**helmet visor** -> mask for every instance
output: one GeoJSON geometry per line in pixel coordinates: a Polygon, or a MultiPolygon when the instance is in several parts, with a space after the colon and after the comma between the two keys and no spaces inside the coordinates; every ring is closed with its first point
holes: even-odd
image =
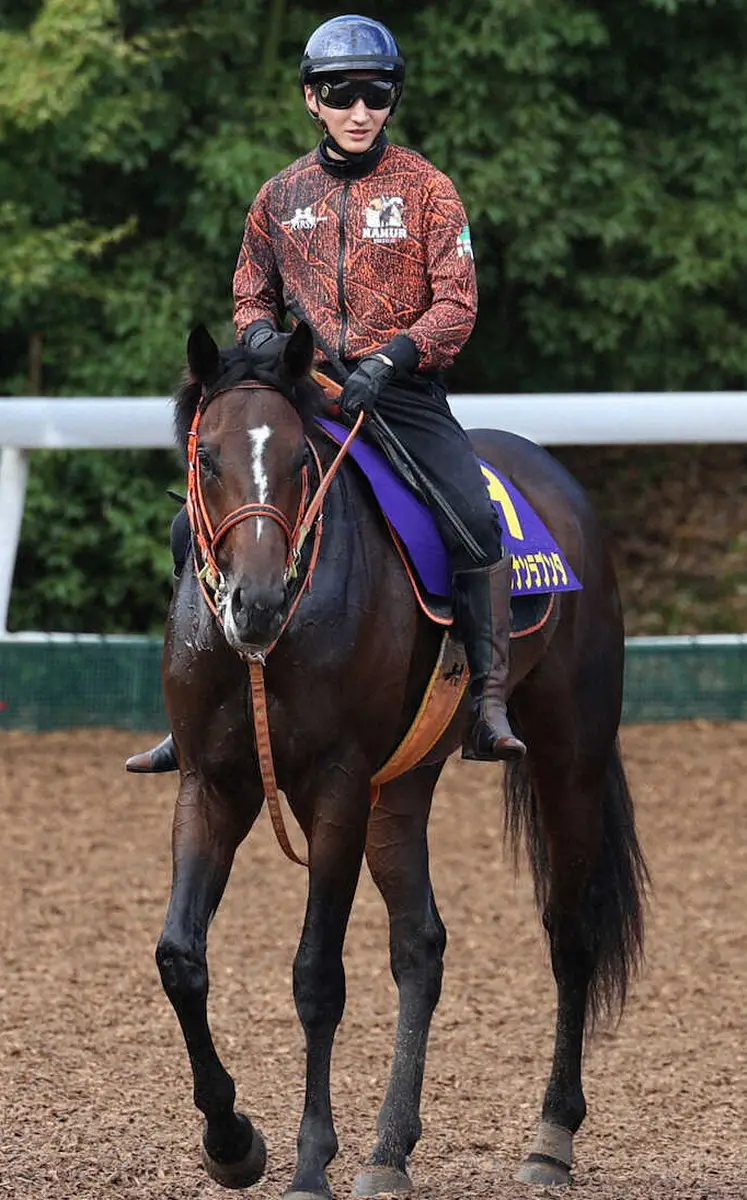
{"type": "Polygon", "coordinates": [[[397,98],[399,85],[391,79],[366,79],[341,77],[322,79],[314,84],[314,89],[319,102],[328,107],[338,109],[347,109],[353,106],[358,99],[362,99],[366,107],[373,110],[382,110],[392,106],[397,98]]]}

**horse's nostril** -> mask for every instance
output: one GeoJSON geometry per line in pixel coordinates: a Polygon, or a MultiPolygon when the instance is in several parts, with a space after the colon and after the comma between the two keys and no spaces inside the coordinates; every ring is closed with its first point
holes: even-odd
{"type": "Polygon", "coordinates": [[[231,597],[231,608],[236,628],[242,635],[253,634],[259,635],[267,633],[280,620],[286,597],[286,590],[283,584],[260,590],[255,586],[244,586],[235,588],[231,597]]]}

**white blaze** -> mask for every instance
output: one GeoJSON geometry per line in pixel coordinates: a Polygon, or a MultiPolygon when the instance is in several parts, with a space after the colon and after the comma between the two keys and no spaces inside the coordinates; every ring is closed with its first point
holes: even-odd
{"type": "MultiPolygon", "coordinates": [[[[266,425],[248,429],[252,450],[252,472],[257,494],[257,501],[262,504],[266,503],[268,492],[268,481],[265,467],[264,456],[265,447],[271,435],[271,428],[266,425]]],[[[260,538],[264,523],[263,518],[259,518],[255,521],[257,541],[260,538]]]]}

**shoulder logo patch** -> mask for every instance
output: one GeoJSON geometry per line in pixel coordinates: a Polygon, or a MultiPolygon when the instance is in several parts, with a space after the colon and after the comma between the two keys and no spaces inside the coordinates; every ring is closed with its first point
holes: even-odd
{"type": "Polygon", "coordinates": [[[471,238],[471,234],[469,225],[465,225],[458,234],[456,240],[457,254],[459,258],[466,257],[473,258],[473,252],[471,238]]]}

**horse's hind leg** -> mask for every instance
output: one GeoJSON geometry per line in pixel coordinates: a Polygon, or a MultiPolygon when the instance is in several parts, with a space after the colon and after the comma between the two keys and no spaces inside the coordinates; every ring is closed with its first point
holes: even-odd
{"type": "Polygon", "coordinates": [[[355,1180],[355,1193],[360,1197],[412,1190],[407,1171],[407,1161],[421,1135],[420,1105],[430,1022],[440,996],[446,933],[435,903],[430,880],[426,831],[432,796],[441,769],[441,765],[419,768],[382,789],[381,797],[370,819],[366,851],[371,874],[385,901],[389,913],[391,970],[399,991],[399,1013],[390,1079],[378,1122],[378,1138],[367,1167],[355,1180]]]}
{"type": "Polygon", "coordinates": [[[171,895],[164,928],[155,953],[162,983],[181,1025],[193,1072],[195,1104],[206,1117],[203,1139],[203,1163],[212,1178],[226,1187],[246,1187],[260,1180],[267,1159],[262,1135],[243,1114],[234,1112],[235,1084],[221,1063],[213,1043],[207,1017],[208,974],[206,954],[208,925],[221,900],[237,847],[254,821],[262,803],[261,792],[250,802],[244,794],[232,804],[203,789],[194,776],[183,778],[175,810],[173,829],[173,874],[171,895]]]}
{"type": "Polygon", "coordinates": [[[560,698],[550,686],[544,694],[542,669],[525,693],[520,724],[530,743],[530,759],[513,767],[506,776],[509,827],[514,834],[525,832],[544,924],[549,937],[552,966],[558,992],[554,1054],[535,1145],[519,1171],[518,1180],[532,1185],[569,1183],[573,1137],[587,1114],[581,1075],[584,1031],[601,1011],[622,1008],[631,972],[636,965],[642,947],[642,894],[647,875],[636,836],[632,804],[616,740],[617,720],[594,689],[560,698]]]}

